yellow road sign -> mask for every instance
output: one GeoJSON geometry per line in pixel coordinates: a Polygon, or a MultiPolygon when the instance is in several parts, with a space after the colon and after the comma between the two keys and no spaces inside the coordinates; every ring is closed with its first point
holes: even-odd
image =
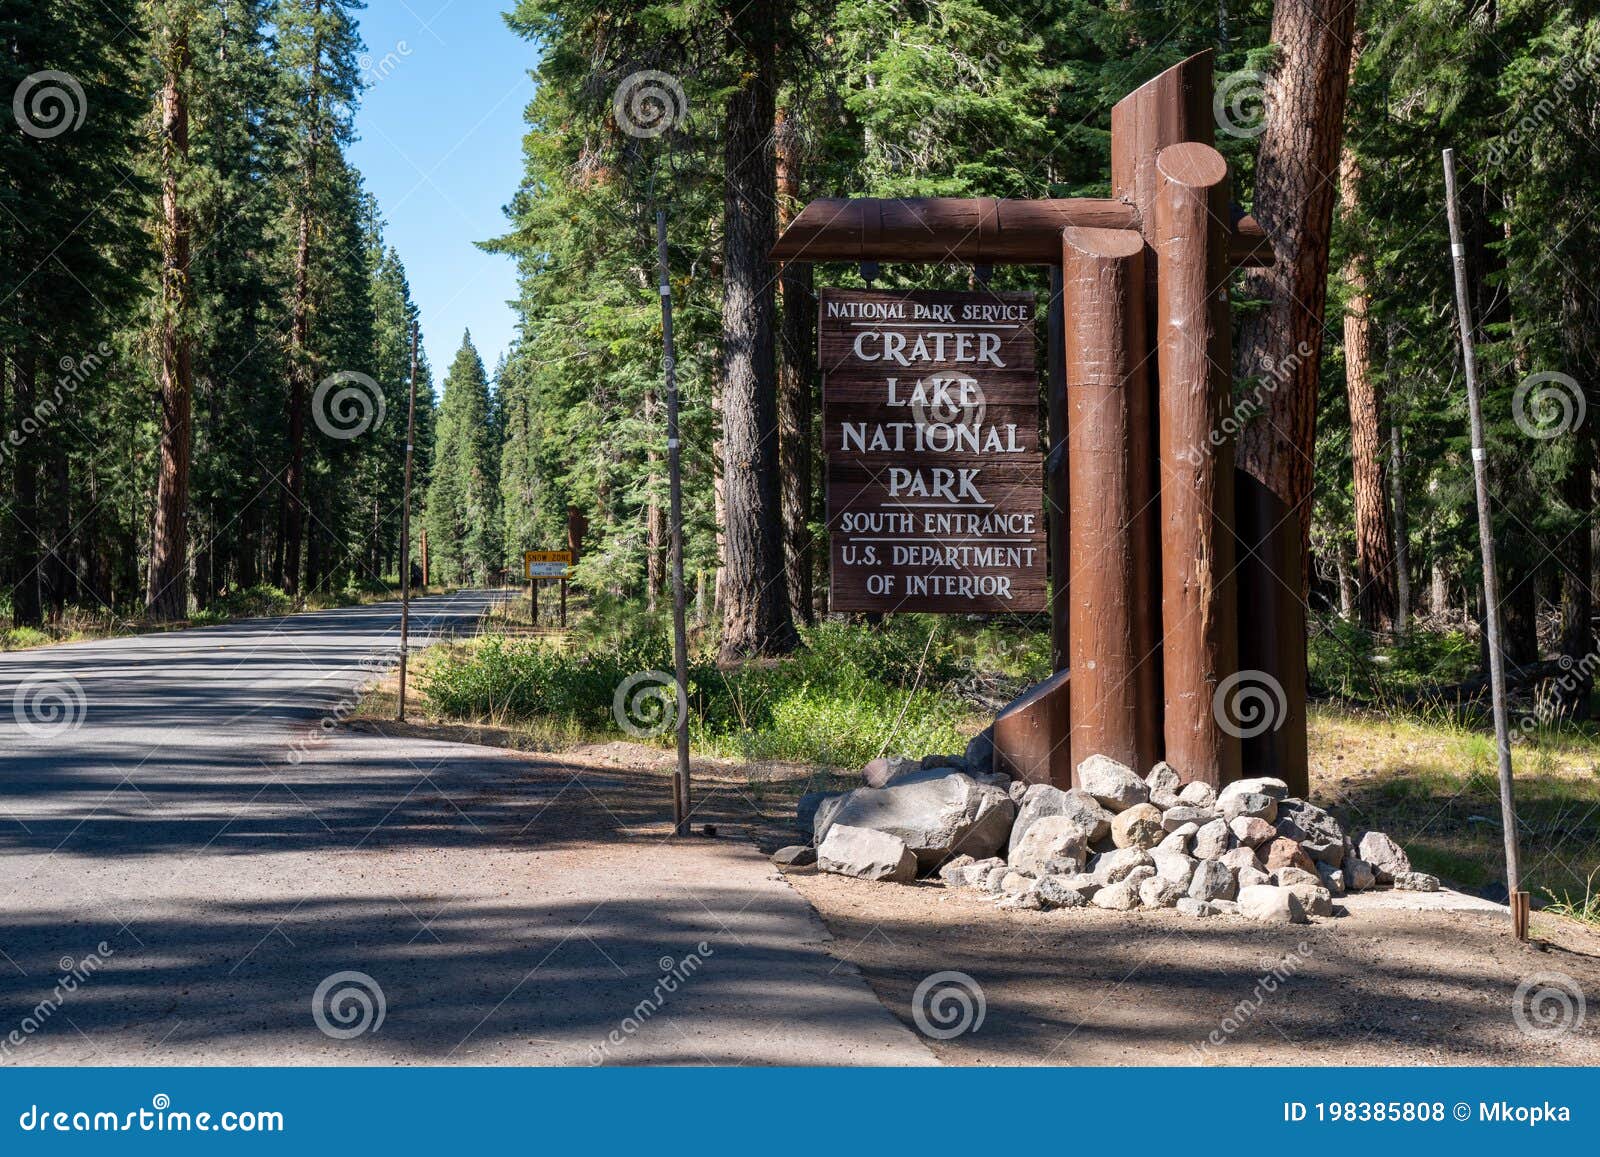
{"type": "Polygon", "coordinates": [[[526,551],[524,556],[525,566],[525,578],[532,579],[537,578],[566,579],[572,560],[571,551],[526,551]]]}

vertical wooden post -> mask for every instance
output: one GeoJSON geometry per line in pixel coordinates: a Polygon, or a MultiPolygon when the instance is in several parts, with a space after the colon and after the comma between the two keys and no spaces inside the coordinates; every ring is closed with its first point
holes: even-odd
{"type": "Polygon", "coordinates": [[[406,708],[407,672],[409,636],[410,563],[409,542],[415,423],[416,385],[418,369],[418,323],[413,319],[411,330],[411,349],[408,410],[405,451],[401,537],[401,583],[402,601],[398,676],[397,721],[404,721],[406,708]]]}
{"type": "Polygon", "coordinates": [[[537,593],[538,589],[538,579],[535,577],[530,577],[530,614],[532,626],[537,627],[539,618],[537,593]]]}
{"type": "Polygon", "coordinates": [[[430,584],[430,560],[427,528],[423,527],[420,533],[420,549],[423,587],[426,592],[430,584]]]}
{"type": "Polygon", "coordinates": [[[559,624],[561,629],[565,630],[567,626],[567,581],[564,577],[560,582],[560,601],[559,605],[560,611],[559,624]]]}
{"type": "Polygon", "coordinates": [[[1224,726],[1213,701],[1237,665],[1237,613],[1234,572],[1232,443],[1222,425],[1231,401],[1231,342],[1227,293],[1228,170],[1222,155],[1206,144],[1182,143],[1162,149],[1155,160],[1158,180],[1150,239],[1158,260],[1157,329],[1160,384],[1159,417],[1160,518],[1164,561],[1162,591],[1165,756],[1183,780],[1221,785],[1239,776],[1240,750],[1238,733],[1224,726]]]}
{"type": "Polygon", "coordinates": [[[1160,718],[1153,655],[1138,647],[1138,619],[1148,619],[1152,598],[1148,537],[1154,522],[1150,482],[1134,465],[1149,465],[1151,421],[1146,375],[1144,241],[1137,231],[1071,228],[1064,229],[1062,270],[1065,328],[1069,493],[1067,553],[1073,564],[1069,624],[1071,761],[1074,768],[1094,753],[1109,756],[1144,774],[1156,760],[1155,737],[1160,718]]]}
{"type": "Polygon", "coordinates": [[[666,214],[659,209],[656,216],[659,286],[662,313],[669,477],[669,511],[673,614],[676,765],[674,788],[674,832],[679,836],[689,835],[692,810],[690,788],[690,754],[687,685],[687,637],[685,617],[684,541],[679,403],[675,357],[666,214]]]}
{"type": "MultiPolygon", "coordinates": [[[[1047,435],[1049,442],[1046,464],[1046,491],[1051,607],[1051,651],[1053,671],[1067,670],[1070,662],[1070,560],[1067,523],[1070,502],[1068,452],[1068,410],[1065,363],[1065,329],[1062,272],[1059,266],[1050,267],[1050,295],[1047,312],[1047,435]]],[[[1070,785],[1071,766],[1052,774],[1063,788],[1070,785]]]]}

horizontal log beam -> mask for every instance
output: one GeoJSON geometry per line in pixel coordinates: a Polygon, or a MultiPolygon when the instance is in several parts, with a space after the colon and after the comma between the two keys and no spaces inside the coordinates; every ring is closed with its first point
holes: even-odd
{"type": "MultiPolygon", "coordinates": [[[[1135,207],[1119,200],[1085,198],[1024,200],[973,198],[827,199],[813,201],[792,221],[770,252],[774,261],[889,261],[937,263],[1058,265],[1061,261],[1062,229],[1070,227],[1138,230],[1140,225],[1135,207]]],[[[1246,215],[1233,224],[1228,256],[1234,265],[1263,265],[1272,263],[1272,248],[1255,219],[1246,215]]]]}

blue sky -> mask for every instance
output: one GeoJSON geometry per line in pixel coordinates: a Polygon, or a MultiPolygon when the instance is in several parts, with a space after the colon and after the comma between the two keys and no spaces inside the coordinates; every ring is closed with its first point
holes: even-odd
{"type": "Polygon", "coordinates": [[[508,225],[501,209],[511,198],[521,177],[522,113],[534,90],[527,71],[536,63],[535,47],[512,34],[501,17],[508,0],[372,0],[359,17],[366,50],[362,63],[369,84],[355,123],[360,138],[350,153],[387,221],[387,240],[400,252],[421,317],[423,341],[438,387],[467,327],[490,372],[514,338],[514,315],[506,303],[515,293],[515,270],[510,258],[483,253],[473,243],[504,233],[508,225]]]}

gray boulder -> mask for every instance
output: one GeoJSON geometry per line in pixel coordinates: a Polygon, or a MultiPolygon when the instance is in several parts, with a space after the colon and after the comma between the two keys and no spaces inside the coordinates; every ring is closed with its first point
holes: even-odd
{"type": "MultiPolygon", "coordinates": [[[[964,853],[979,858],[990,856],[1006,845],[1016,808],[1004,790],[980,783],[964,773],[935,769],[904,773],[885,788],[859,788],[842,797],[839,806],[828,817],[829,823],[881,831],[899,838],[915,853],[921,871],[931,871],[951,856],[964,853]]],[[[819,809],[817,824],[822,825],[825,813],[819,809]]]]}
{"type": "Polygon", "coordinates": [[[1035,820],[1047,815],[1058,815],[1072,818],[1075,824],[1090,842],[1106,838],[1109,834],[1112,815],[1089,795],[1078,789],[1063,791],[1048,784],[1033,784],[1028,787],[1024,795],[1009,836],[1008,847],[1014,850],[1035,820]]]}
{"type": "Polygon", "coordinates": [[[1209,902],[1216,913],[1227,915],[1238,915],[1240,911],[1239,903],[1235,900],[1216,899],[1209,902]]]}
{"type": "Polygon", "coordinates": [[[1156,764],[1145,778],[1149,802],[1164,810],[1178,806],[1181,802],[1179,796],[1183,786],[1177,772],[1164,762],[1156,764]]]}
{"type": "Polygon", "coordinates": [[[1025,892],[1003,893],[995,903],[996,908],[1002,910],[1019,911],[1030,910],[1034,911],[1041,910],[1045,905],[1035,890],[1025,892]]]}
{"type": "Polygon", "coordinates": [[[1198,827],[1210,822],[1217,817],[1211,808],[1180,804],[1166,810],[1162,815],[1162,823],[1165,831],[1170,833],[1187,824],[1192,823],[1198,827]]]}
{"type": "Polygon", "coordinates": [[[1011,870],[1001,878],[1000,889],[1003,893],[1014,894],[1033,891],[1037,887],[1038,881],[1035,877],[1029,874],[1011,870]]]}
{"type": "Polygon", "coordinates": [[[1321,886],[1321,878],[1316,872],[1293,866],[1285,866],[1274,869],[1271,874],[1276,885],[1285,887],[1301,885],[1314,886],[1321,886]]]}
{"type": "Polygon", "coordinates": [[[1020,807],[1027,792],[1033,785],[1024,780],[1011,780],[1007,788],[1009,797],[1020,807]]]}
{"type": "Polygon", "coordinates": [[[1210,810],[1214,808],[1217,800],[1217,792],[1210,784],[1197,780],[1184,785],[1179,794],[1179,800],[1183,804],[1203,809],[1210,810]]]}
{"type": "Polygon", "coordinates": [[[1334,817],[1322,808],[1303,800],[1287,799],[1279,802],[1276,826],[1279,835],[1298,841],[1305,852],[1314,860],[1337,868],[1343,864],[1345,833],[1334,817]]]}
{"type": "Polygon", "coordinates": [[[821,870],[868,880],[908,883],[915,879],[917,868],[916,856],[901,838],[884,832],[834,823],[817,851],[818,866],[821,870]]]}
{"type": "Polygon", "coordinates": [[[1301,924],[1309,922],[1304,907],[1299,898],[1290,889],[1271,885],[1258,885],[1247,888],[1240,892],[1238,899],[1239,914],[1250,919],[1268,923],[1301,924]]]}
{"type": "Polygon", "coordinates": [[[1328,890],[1320,886],[1305,884],[1288,885],[1287,890],[1295,895],[1308,915],[1326,917],[1331,917],[1333,913],[1332,897],[1328,890]]]}
{"type": "Polygon", "coordinates": [[[1363,835],[1357,846],[1358,857],[1371,866],[1377,883],[1392,883],[1398,874],[1411,871],[1411,865],[1406,854],[1398,844],[1382,832],[1370,831],[1363,835]]]}
{"type": "Polygon", "coordinates": [[[1259,869],[1262,865],[1252,848],[1244,846],[1231,849],[1219,857],[1219,861],[1236,872],[1248,867],[1259,869]]]}
{"type": "Polygon", "coordinates": [[[902,756],[880,756],[868,762],[862,770],[862,779],[865,786],[876,788],[885,787],[901,774],[922,770],[926,762],[917,758],[902,756]]]}
{"type": "Polygon", "coordinates": [[[1086,872],[1068,875],[1049,875],[1040,880],[1038,892],[1048,905],[1060,907],[1080,907],[1104,886],[1098,878],[1086,872]],[[1072,900],[1066,899],[1069,895],[1076,898],[1072,900]]]}
{"type": "Polygon", "coordinates": [[[1272,884],[1272,876],[1263,870],[1252,867],[1245,867],[1237,870],[1237,881],[1240,889],[1251,886],[1272,884]]]}
{"type": "Polygon", "coordinates": [[[771,862],[780,869],[801,868],[816,864],[817,857],[815,849],[808,845],[791,845],[778,849],[770,858],[771,862]]]}
{"type": "Polygon", "coordinates": [[[1087,844],[1079,824],[1071,817],[1060,815],[1048,815],[1039,818],[1029,827],[1021,840],[1009,854],[1009,863],[1016,869],[1038,875],[1043,874],[1047,865],[1057,862],[1073,864],[1072,871],[1080,870],[1087,857],[1087,844]]]}
{"type": "Polygon", "coordinates": [[[969,742],[964,753],[964,761],[969,772],[993,772],[995,768],[995,750],[993,740],[993,730],[992,725],[977,733],[969,742]]]}
{"type": "Polygon", "coordinates": [[[1234,873],[1220,861],[1208,860],[1198,862],[1188,890],[1190,896],[1198,900],[1233,899],[1238,891],[1234,873]]]}
{"type": "Polygon", "coordinates": [[[1191,897],[1185,896],[1178,899],[1175,904],[1176,911],[1181,915],[1194,918],[1205,918],[1217,914],[1218,910],[1212,902],[1195,900],[1191,897]]]}
{"type": "Polygon", "coordinates": [[[1327,889],[1331,895],[1336,898],[1345,896],[1348,890],[1345,869],[1339,868],[1332,868],[1324,864],[1317,864],[1317,870],[1323,887],[1327,889]]]}
{"type": "Polygon", "coordinates": [[[1225,820],[1218,818],[1200,827],[1193,838],[1192,851],[1197,859],[1206,860],[1214,860],[1220,858],[1229,848],[1231,834],[1225,820]]]}
{"type": "Polygon", "coordinates": [[[1089,861],[1088,870],[1104,884],[1116,883],[1124,879],[1138,867],[1154,867],[1154,860],[1145,850],[1134,848],[1122,848],[1096,855],[1089,861]]]}
{"type": "Polygon", "coordinates": [[[1229,830],[1239,844],[1252,849],[1275,838],[1276,831],[1272,824],[1262,819],[1251,816],[1238,816],[1229,821],[1229,830]]]}
{"type": "Polygon", "coordinates": [[[1424,892],[1437,892],[1440,888],[1440,882],[1437,877],[1429,874],[1413,871],[1395,872],[1393,883],[1396,890],[1424,892]]]}
{"type": "Polygon", "coordinates": [[[1156,909],[1173,907],[1179,898],[1185,895],[1184,887],[1173,880],[1157,875],[1143,881],[1139,887],[1140,906],[1150,909],[1156,909]]]}
{"type": "Polygon", "coordinates": [[[819,809],[824,802],[838,798],[845,793],[834,791],[817,791],[802,794],[799,798],[796,811],[797,825],[801,832],[814,832],[819,809]]]}
{"type": "Polygon", "coordinates": [[[814,810],[813,827],[813,845],[820,846],[839,811],[852,793],[848,792],[832,793],[818,802],[814,810]]]}
{"type": "Polygon", "coordinates": [[[968,868],[976,862],[970,855],[962,854],[947,861],[938,868],[937,874],[942,881],[951,886],[965,886],[968,868]]]}
{"type": "Polygon", "coordinates": [[[1076,785],[1103,806],[1113,812],[1120,812],[1137,804],[1148,802],[1148,788],[1130,768],[1104,755],[1093,755],[1081,762],[1077,767],[1074,779],[1076,785]]]}
{"type": "Polygon", "coordinates": [[[1187,823],[1172,831],[1158,844],[1158,848],[1188,853],[1193,836],[1199,831],[1199,825],[1192,823],[1187,823]]]}
{"type": "Polygon", "coordinates": [[[1348,891],[1363,891],[1372,888],[1376,882],[1375,871],[1371,865],[1357,856],[1347,855],[1342,869],[1345,875],[1348,891]]]}
{"type": "Polygon", "coordinates": [[[1149,803],[1138,803],[1116,814],[1112,822],[1112,840],[1117,847],[1135,847],[1148,849],[1157,845],[1167,833],[1163,826],[1163,816],[1160,809],[1149,803]]]}
{"type": "Polygon", "coordinates": [[[1220,812],[1225,819],[1231,820],[1241,817],[1251,817],[1260,819],[1270,825],[1277,820],[1279,805],[1277,800],[1263,793],[1237,793],[1223,800],[1219,805],[1220,812]]]}

